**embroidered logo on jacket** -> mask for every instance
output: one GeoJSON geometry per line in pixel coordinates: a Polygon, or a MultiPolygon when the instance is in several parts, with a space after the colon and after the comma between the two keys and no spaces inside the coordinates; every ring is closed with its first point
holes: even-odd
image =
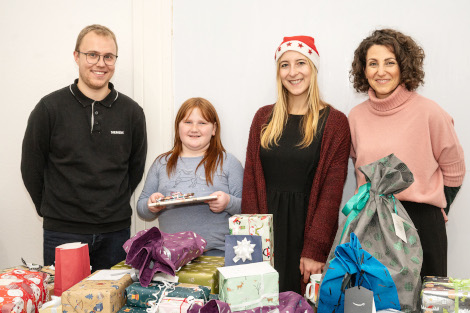
{"type": "Polygon", "coordinates": [[[124,131],[111,131],[111,134],[123,135],[124,133],[124,131]]]}

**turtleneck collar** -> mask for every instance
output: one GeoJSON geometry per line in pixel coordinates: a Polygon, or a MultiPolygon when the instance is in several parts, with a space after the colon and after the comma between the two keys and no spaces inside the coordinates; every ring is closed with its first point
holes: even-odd
{"type": "Polygon", "coordinates": [[[392,114],[402,109],[406,103],[415,93],[415,92],[407,90],[403,85],[399,85],[393,92],[393,93],[386,98],[382,99],[377,98],[374,90],[371,87],[368,92],[369,98],[369,106],[372,111],[377,114],[381,115],[385,115],[392,114]]]}

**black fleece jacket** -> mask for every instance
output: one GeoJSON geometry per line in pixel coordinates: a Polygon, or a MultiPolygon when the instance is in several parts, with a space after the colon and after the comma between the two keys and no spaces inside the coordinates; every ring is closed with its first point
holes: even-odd
{"type": "Polygon", "coordinates": [[[135,101],[116,91],[111,83],[109,83],[110,92],[106,98],[101,101],[95,101],[86,97],[78,88],[76,79],[75,83],[52,93],[42,98],[30,115],[23,142],[21,168],[23,180],[39,215],[43,217],[43,229],[62,232],[87,234],[111,232],[130,227],[132,211],[130,204],[130,198],[143,175],[147,149],[146,126],[143,110],[135,101]]]}

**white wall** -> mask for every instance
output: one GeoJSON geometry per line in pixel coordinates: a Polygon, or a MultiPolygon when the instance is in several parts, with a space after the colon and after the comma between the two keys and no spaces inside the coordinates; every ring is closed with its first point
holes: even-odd
{"type": "MultiPolygon", "coordinates": [[[[348,115],[351,108],[366,98],[354,92],[348,77],[348,73],[355,48],[373,29],[385,27],[395,28],[411,36],[421,44],[426,53],[425,66],[426,84],[417,91],[436,101],[454,117],[456,130],[466,153],[466,162],[469,168],[470,142],[470,110],[462,92],[467,89],[470,82],[470,60],[468,56],[470,31],[470,2],[464,0],[447,2],[441,1],[348,1],[295,1],[275,0],[205,1],[179,0],[174,2],[174,47],[175,111],[188,97],[201,96],[207,98],[215,105],[221,119],[223,144],[244,163],[248,133],[253,115],[259,107],[275,102],[275,77],[274,52],[284,36],[309,35],[315,37],[321,60],[319,76],[320,86],[324,99],[348,115]]],[[[470,277],[470,268],[466,262],[470,257],[470,250],[463,248],[468,246],[470,213],[467,205],[470,201],[470,185],[465,183],[451,210],[447,227],[449,243],[449,274],[458,277],[470,277]]],[[[355,184],[351,166],[343,200],[352,196],[355,184]]]]}
{"type": "MultiPolygon", "coordinates": [[[[171,36],[171,0],[118,0],[94,1],[90,0],[72,1],[53,0],[41,1],[30,0],[2,1],[0,3],[0,36],[2,43],[0,50],[0,82],[2,97],[1,105],[3,112],[0,117],[0,140],[2,147],[0,158],[0,172],[2,176],[0,183],[0,268],[21,264],[20,256],[31,262],[42,263],[42,223],[23,184],[20,171],[21,145],[29,114],[42,97],[53,91],[71,84],[78,75],[78,69],[73,59],[76,37],[83,27],[95,23],[107,26],[116,33],[119,49],[115,74],[112,80],[118,90],[137,100],[145,110],[148,124],[149,155],[157,154],[167,150],[171,141],[171,128],[167,127],[165,115],[172,115],[171,36]]],[[[151,223],[146,223],[134,216],[131,232],[148,227],[151,223]]],[[[140,195],[141,185],[136,192],[140,195]]]]}
{"type": "MultiPolygon", "coordinates": [[[[3,113],[0,117],[0,140],[2,147],[0,158],[0,248],[0,268],[19,264],[21,255],[30,262],[42,262],[42,220],[38,217],[28,194],[23,185],[20,172],[21,143],[29,114],[41,97],[72,82],[78,73],[72,54],[78,32],[85,26],[92,23],[107,25],[116,33],[119,46],[119,60],[113,81],[118,90],[136,99],[146,111],[149,141],[148,167],[156,155],[168,149],[171,142],[174,110],[188,97],[203,96],[213,102],[221,117],[224,146],[244,162],[247,137],[252,117],[259,106],[275,102],[274,69],[274,51],[284,36],[303,34],[315,36],[321,56],[320,84],[324,98],[345,113],[364,98],[353,91],[347,76],[354,48],[373,28],[386,26],[397,28],[414,37],[426,50],[426,85],[418,91],[441,104],[455,118],[455,126],[468,157],[470,149],[470,126],[468,105],[459,92],[466,89],[470,79],[469,37],[470,25],[468,18],[470,3],[461,0],[446,4],[442,1],[310,1],[250,0],[228,1],[178,0],[173,3],[173,30],[171,0],[108,0],[104,1],[19,0],[0,2],[0,81],[3,113]],[[172,30],[175,41],[171,44],[172,30]]],[[[466,204],[470,202],[469,186],[465,183],[452,209],[447,227],[449,236],[449,273],[455,276],[470,277],[470,271],[465,261],[470,257],[467,240],[470,236],[470,214],[466,204]]],[[[353,194],[354,182],[350,174],[344,198],[353,194]]],[[[150,226],[134,217],[132,231],[150,226]]]]}

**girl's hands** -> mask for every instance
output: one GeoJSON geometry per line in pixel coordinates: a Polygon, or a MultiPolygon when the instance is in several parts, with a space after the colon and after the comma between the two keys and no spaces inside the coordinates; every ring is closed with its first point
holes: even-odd
{"type": "Polygon", "coordinates": [[[224,192],[220,191],[217,191],[213,193],[209,196],[217,196],[217,199],[205,201],[205,203],[209,204],[209,207],[212,212],[217,213],[223,212],[227,206],[230,200],[230,195],[229,195],[224,192]]]}
{"type": "Polygon", "coordinates": [[[148,202],[148,209],[153,213],[157,213],[166,208],[165,206],[150,206],[150,204],[158,202],[157,201],[157,199],[165,197],[162,194],[157,192],[158,193],[154,193],[149,197],[148,202]]]}

